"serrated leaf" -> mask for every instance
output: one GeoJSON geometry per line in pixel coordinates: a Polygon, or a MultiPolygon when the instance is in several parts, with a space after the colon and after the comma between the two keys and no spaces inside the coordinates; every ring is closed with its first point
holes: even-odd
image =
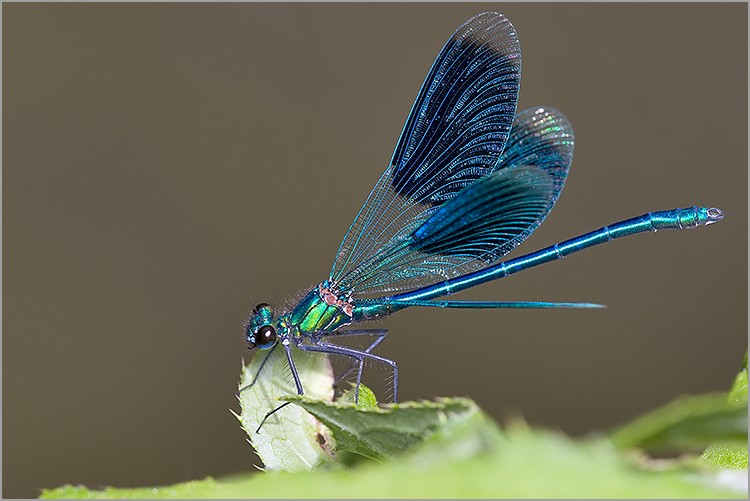
{"type": "MultiPolygon", "coordinates": [[[[257,429],[266,414],[284,403],[284,397],[297,394],[283,347],[278,346],[271,354],[254,385],[240,393],[241,413],[238,417],[252,445],[268,470],[298,471],[312,468],[331,459],[333,448],[331,435],[328,429],[300,406],[288,405],[267,419],[258,433],[257,429]]],[[[303,352],[295,349],[293,353],[294,361],[305,391],[313,399],[329,400],[333,398],[333,375],[330,363],[326,355],[303,352]]],[[[258,352],[250,364],[242,369],[240,389],[252,382],[268,352],[258,352]]]]}
{"type": "Polygon", "coordinates": [[[468,414],[463,419],[451,420],[437,428],[434,432],[412,448],[404,459],[414,464],[428,465],[436,461],[444,461],[447,456],[453,461],[459,461],[476,457],[497,451],[506,444],[505,436],[496,423],[481,410],[477,412],[468,414]]]}
{"type": "Polygon", "coordinates": [[[480,412],[472,400],[458,398],[441,400],[434,402],[409,402],[402,404],[393,404],[383,407],[362,407],[351,404],[316,401],[307,397],[291,396],[286,399],[305,409],[326,425],[332,432],[339,451],[346,451],[377,460],[392,458],[432,435],[439,427],[465,420],[480,412]]]}
{"type": "Polygon", "coordinates": [[[40,499],[150,499],[179,498],[190,499],[211,497],[211,493],[220,488],[221,483],[210,476],[202,480],[197,480],[169,486],[130,488],[107,487],[102,490],[96,490],[81,486],[67,485],[53,489],[44,489],[40,495],[40,499]]]}
{"type": "Polygon", "coordinates": [[[635,420],[611,433],[610,438],[615,445],[622,448],[638,447],[650,451],[669,451],[673,452],[698,451],[717,441],[733,443],[746,443],[748,426],[747,421],[747,409],[730,405],[726,402],[726,394],[709,394],[700,396],[682,397],[635,420]]]}

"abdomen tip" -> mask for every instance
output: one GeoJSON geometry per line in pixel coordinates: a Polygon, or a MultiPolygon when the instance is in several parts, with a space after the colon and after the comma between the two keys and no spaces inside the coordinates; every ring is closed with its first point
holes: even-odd
{"type": "Polygon", "coordinates": [[[723,219],[724,215],[723,211],[718,208],[712,207],[706,209],[706,224],[710,224],[714,223],[723,219]]]}

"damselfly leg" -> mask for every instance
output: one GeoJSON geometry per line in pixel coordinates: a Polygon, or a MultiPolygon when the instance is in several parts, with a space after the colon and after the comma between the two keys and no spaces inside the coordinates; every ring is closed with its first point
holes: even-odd
{"type": "Polygon", "coordinates": [[[279,345],[274,345],[268,352],[257,371],[251,383],[241,388],[235,393],[238,398],[242,392],[251,387],[256,383],[264,367],[275,349],[279,345]]]}
{"type": "MultiPolygon", "coordinates": [[[[389,332],[387,329],[340,329],[331,333],[327,333],[322,336],[323,338],[345,336],[376,336],[376,339],[363,351],[369,353],[383,341],[389,332]]],[[[363,366],[357,359],[333,381],[333,388],[337,389],[340,383],[346,379],[354,369],[358,370],[357,382],[355,387],[359,387],[363,366]]]]}
{"type": "Polygon", "coordinates": [[[392,360],[372,354],[366,351],[359,350],[323,342],[319,342],[312,345],[298,345],[304,351],[325,353],[330,354],[346,356],[355,360],[360,366],[358,378],[355,388],[355,403],[359,402],[358,401],[362,362],[366,359],[369,359],[377,361],[390,366],[393,371],[393,402],[397,403],[398,377],[398,371],[397,364],[392,360]]]}

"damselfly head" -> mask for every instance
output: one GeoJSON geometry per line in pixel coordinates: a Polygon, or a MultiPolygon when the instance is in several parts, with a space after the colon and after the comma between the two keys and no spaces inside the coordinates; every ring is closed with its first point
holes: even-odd
{"type": "Polygon", "coordinates": [[[246,329],[247,341],[250,349],[258,348],[262,350],[266,350],[272,348],[278,340],[278,335],[274,326],[274,308],[265,303],[259,303],[253,310],[251,314],[250,320],[246,329]]]}

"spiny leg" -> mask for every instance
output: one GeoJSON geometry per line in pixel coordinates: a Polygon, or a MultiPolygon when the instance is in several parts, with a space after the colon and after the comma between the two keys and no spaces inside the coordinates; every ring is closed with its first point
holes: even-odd
{"type": "MultiPolygon", "coordinates": [[[[316,348],[326,343],[319,343],[318,345],[310,346],[300,346],[304,351],[343,355],[355,360],[352,367],[358,367],[358,374],[355,386],[355,392],[354,401],[356,405],[358,403],[359,389],[361,378],[363,363],[363,359],[361,356],[341,353],[327,349],[316,348]]],[[[338,380],[334,383],[334,387],[338,381],[338,380]]]]}
{"type": "MultiPolygon", "coordinates": [[[[298,395],[303,395],[304,393],[300,378],[293,360],[291,349],[287,344],[283,344],[286,353],[287,359],[296,387],[298,395]]],[[[268,412],[261,421],[255,433],[258,433],[268,418],[272,415],[291,403],[292,402],[284,402],[284,403],[268,412]]]]}
{"type": "Polygon", "coordinates": [[[290,404],[292,402],[286,402],[268,412],[264,417],[259,425],[256,430],[256,434],[259,433],[263,425],[269,417],[278,411],[290,404]]]}
{"type": "Polygon", "coordinates": [[[276,347],[275,344],[268,352],[257,371],[251,383],[241,388],[235,393],[238,398],[242,392],[247,389],[251,387],[256,383],[261,372],[276,347]]]}
{"type": "MultiPolygon", "coordinates": [[[[363,351],[323,342],[320,342],[314,345],[304,345],[300,344],[299,348],[305,351],[319,352],[347,356],[361,362],[367,358],[389,365],[393,371],[393,403],[397,402],[398,378],[398,370],[397,365],[394,361],[363,351]]],[[[357,400],[360,380],[358,379],[356,384],[355,393],[355,403],[357,400]]]]}
{"type": "MultiPolygon", "coordinates": [[[[376,340],[363,352],[369,353],[382,342],[389,332],[387,329],[342,329],[329,333],[327,333],[322,336],[324,338],[342,336],[377,336],[376,340]]],[[[334,381],[333,385],[334,389],[357,367],[359,373],[357,381],[361,381],[362,362],[355,358],[355,362],[348,368],[334,381]]],[[[355,397],[358,396],[358,384],[355,393],[355,397]]]]}
{"type": "MultiPolygon", "coordinates": [[[[361,354],[359,361],[358,373],[355,386],[355,403],[358,403],[359,386],[360,388],[363,366],[364,358],[368,358],[389,365],[393,371],[393,401],[394,403],[398,401],[398,371],[397,364],[392,360],[370,353],[370,349],[374,348],[385,337],[384,333],[368,350],[362,351],[343,347],[327,343],[320,343],[322,347],[341,349],[350,353],[349,356],[352,356],[357,353],[361,354]]],[[[347,355],[347,353],[341,352],[342,355],[347,355]]]]}
{"type": "Polygon", "coordinates": [[[298,394],[299,395],[303,395],[304,393],[300,378],[295,365],[293,359],[290,346],[287,344],[283,344],[286,354],[289,366],[291,370],[298,394]]]}

